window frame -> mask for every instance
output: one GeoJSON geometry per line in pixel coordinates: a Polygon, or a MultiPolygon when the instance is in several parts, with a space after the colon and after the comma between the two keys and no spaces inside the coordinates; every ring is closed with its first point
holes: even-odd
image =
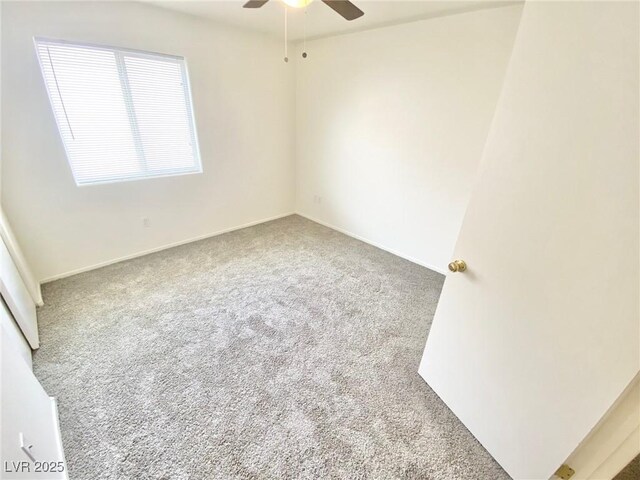
{"type": "Polygon", "coordinates": [[[33,36],[33,42],[42,80],[58,130],[59,137],[65,151],[67,162],[76,186],[81,187],[143,180],[203,173],[203,169],[196,124],[188,65],[185,57],[174,55],[129,48],[51,38],[38,36],[33,36]],[[139,160],[145,164],[141,174],[136,175],[116,176],[101,180],[79,181],[76,177],[67,146],[63,134],[63,129],[55,109],[51,91],[44,75],[45,70],[43,66],[39,51],[40,45],[67,45],[73,47],[107,51],[114,54],[119,76],[123,90],[122,94],[129,121],[129,126],[132,130],[137,128],[132,121],[136,119],[135,112],[132,116],[130,111],[133,107],[131,92],[128,86],[128,76],[122,76],[120,71],[123,67],[125,56],[154,60],[160,57],[165,61],[172,62],[178,65],[181,71],[187,117],[190,127],[192,147],[195,165],[186,169],[178,170],[171,172],[153,173],[153,170],[149,170],[140,143],[140,137],[132,132],[132,137],[139,160]],[[122,82],[124,77],[127,85],[122,82]]]}

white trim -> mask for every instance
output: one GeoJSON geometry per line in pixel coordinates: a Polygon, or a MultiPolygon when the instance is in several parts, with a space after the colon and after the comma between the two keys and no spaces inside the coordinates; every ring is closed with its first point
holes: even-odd
{"type": "Polygon", "coordinates": [[[395,250],[351,232],[315,218],[309,215],[299,212],[295,212],[296,214],[309,220],[344,234],[348,236],[368,244],[404,259],[438,273],[446,275],[446,270],[424,262],[413,257],[406,255],[395,250]]]}
{"type": "Polygon", "coordinates": [[[198,170],[190,170],[169,172],[167,173],[144,175],[121,177],[112,177],[106,180],[88,181],[78,183],[76,180],[76,185],[78,188],[82,188],[103,185],[136,181],[150,180],[158,178],[182,176],[186,175],[199,174],[204,173],[201,164],[198,170]]]}
{"type": "Polygon", "coordinates": [[[63,460],[64,464],[63,478],[68,480],[68,465],[65,458],[63,446],[62,442],[62,438],[59,419],[59,414],[56,397],[49,397],[51,402],[54,420],[54,427],[56,434],[56,440],[58,451],[58,458],[63,460]]]}
{"type": "Polygon", "coordinates": [[[41,285],[46,283],[107,266],[113,264],[171,248],[224,234],[293,215],[298,215],[309,220],[385,251],[416,264],[424,267],[441,274],[446,275],[446,270],[434,266],[370,240],[358,235],[325,222],[303,213],[294,211],[251,222],[207,234],[168,244],[110,260],[66,272],[46,278],[40,281],[41,285]]]}
{"type": "Polygon", "coordinates": [[[611,479],[616,475],[634,458],[640,453],[640,416],[638,410],[640,399],[640,373],[638,373],[620,396],[585,439],[580,444],[564,463],[575,469],[574,480],[600,480],[611,479]]]}
{"type": "Polygon", "coordinates": [[[102,262],[89,266],[73,270],[46,278],[40,281],[40,285],[53,281],[113,264],[123,261],[147,255],[153,253],[205,239],[268,222],[289,216],[294,215],[295,211],[282,214],[255,221],[232,227],[214,232],[168,244],[128,255],[114,259],[102,262]]]}
{"type": "Polygon", "coordinates": [[[18,324],[11,312],[8,306],[0,294],[0,331],[2,335],[6,336],[10,343],[12,344],[28,366],[30,370],[33,370],[32,357],[32,350],[28,342],[24,333],[18,324]]]}
{"type": "Polygon", "coordinates": [[[133,54],[149,58],[157,57],[161,57],[178,62],[183,61],[186,57],[158,52],[153,52],[116,46],[101,44],[97,44],[85,42],[72,41],[61,39],[56,39],[47,37],[35,36],[32,38],[36,44],[57,45],[66,45],[72,47],[103,50],[111,52],[115,50],[129,54],[133,54]]]}
{"type": "Polygon", "coordinates": [[[0,237],[4,242],[17,269],[35,304],[39,306],[43,306],[40,284],[36,281],[15,237],[4,211],[0,207],[0,237]]]}
{"type": "Polygon", "coordinates": [[[636,427],[634,430],[593,474],[590,480],[611,479],[620,473],[640,452],[640,427],[636,427]]]}

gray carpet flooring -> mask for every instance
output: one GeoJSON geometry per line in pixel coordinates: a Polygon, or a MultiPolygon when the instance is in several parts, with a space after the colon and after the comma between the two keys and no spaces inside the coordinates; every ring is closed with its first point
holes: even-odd
{"type": "Polygon", "coordinates": [[[113,265],[43,285],[45,306],[38,310],[42,347],[34,356],[34,369],[49,394],[58,398],[63,441],[71,479],[319,479],[508,479],[507,475],[416,373],[443,281],[443,276],[302,218],[293,216],[113,265]]]}
{"type": "Polygon", "coordinates": [[[640,455],[634,458],[619,474],[614,477],[614,480],[640,480],[640,455]]]}

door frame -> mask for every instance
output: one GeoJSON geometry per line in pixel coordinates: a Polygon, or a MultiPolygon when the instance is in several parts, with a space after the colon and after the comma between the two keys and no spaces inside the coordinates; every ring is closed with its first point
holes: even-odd
{"type": "Polygon", "coordinates": [[[590,433],[567,459],[565,463],[576,471],[570,480],[597,480],[612,479],[640,453],[640,372],[634,378],[616,401],[590,433]]]}

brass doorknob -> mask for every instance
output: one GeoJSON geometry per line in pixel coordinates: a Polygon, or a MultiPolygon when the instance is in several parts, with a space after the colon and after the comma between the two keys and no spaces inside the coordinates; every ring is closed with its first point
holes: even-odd
{"type": "Polygon", "coordinates": [[[462,272],[466,271],[467,267],[465,261],[461,260],[455,260],[448,264],[448,269],[452,272],[462,272]]]}

